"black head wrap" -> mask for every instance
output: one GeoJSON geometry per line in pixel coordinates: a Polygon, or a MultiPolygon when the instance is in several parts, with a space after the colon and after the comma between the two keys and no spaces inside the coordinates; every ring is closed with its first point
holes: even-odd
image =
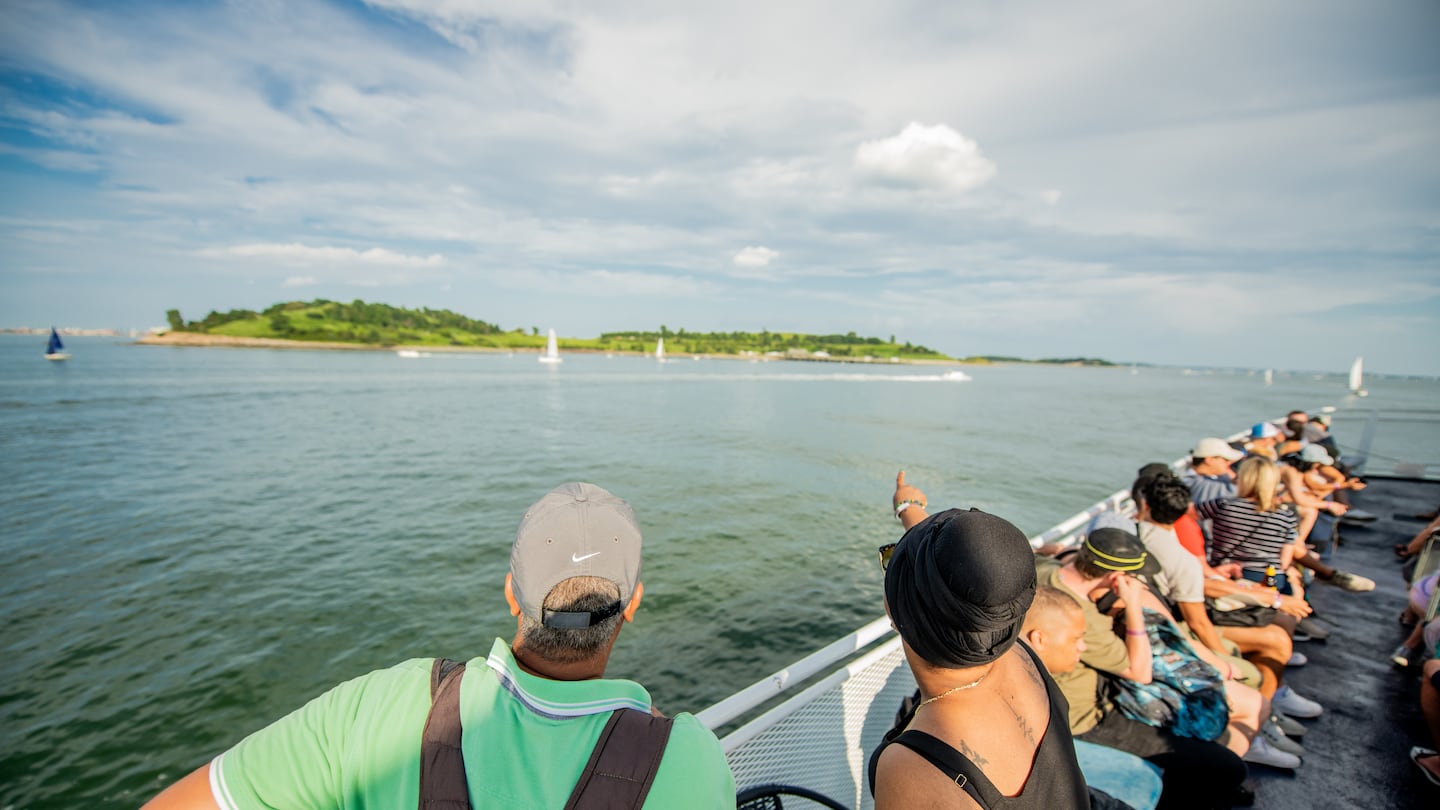
{"type": "Polygon", "coordinates": [[[891,618],[905,642],[924,660],[938,667],[959,668],[981,665],[999,658],[1016,640],[1035,592],[1036,574],[1032,549],[1022,531],[1003,519],[974,509],[967,511],[952,509],[932,515],[909,530],[898,542],[886,571],[884,590],[891,618]]]}

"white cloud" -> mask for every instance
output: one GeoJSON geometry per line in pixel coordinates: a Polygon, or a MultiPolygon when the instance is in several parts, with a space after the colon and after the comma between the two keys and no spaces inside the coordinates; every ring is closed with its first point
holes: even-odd
{"type": "Polygon", "coordinates": [[[739,267],[754,268],[767,266],[781,254],[777,251],[763,246],[747,246],[733,256],[733,264],[739,267]]]}
{"type": "Polygon", "coordinates": [[[1040,197],[1046,204],[1052,207],[1058,205],[1062,197],[1062,192],[1057,189],[1051,189],[1040,192],[1040,197]]]}
{"type": "Polygon", "coordinates": [[[965,192],[984,184],[997,174],[996,165],[982,154],[978,144],[947,125],[927,126],[913,121],[897,135],[878,140],[864,142],[855,150],[854,165],[857,173],[885,184],[965,192]]]}
{"type": "Polygon", "coordinates": [[[292,276],[285,279],[282,283],[282,287],[290,288],[292,287],[311,286],[317,284],[318,280],[312,276],[292,276]]]}
{"type": "Polygon", "coordinates": [[[71,172],[95,172],[104,168],[104,161],[97,155],[80,152],[52,149],[36,149],[20,147],[7,144],[0,144],[0,154],[13,155],[48,169],[71,172]]]}
{"type": "Polygon", "coordinates": [[[443,255],[414,256],[399,253],[383,248],[372,248],[361,251],[353,248],[328,246],[314,247],[296,243],[259,243],[232,246],[227,248],[212,248],[199,251],[199,255],[209,258],[237,257],[242,258],[263,258],[292,264],[363,265],[394,267],[435,267],[444,265],[446,261],[443,255]]]}

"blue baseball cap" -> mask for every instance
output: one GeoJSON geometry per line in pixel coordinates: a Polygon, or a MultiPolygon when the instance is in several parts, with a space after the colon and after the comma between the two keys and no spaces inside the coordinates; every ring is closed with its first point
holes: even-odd
{"type": "Polygon", "coordinates": [[[1269,422],[1262,422],[1254,425],[1250,433],[1250,439],[1257,439],[1270,438],[1280,435],[1279,427],[1269,422]]]}

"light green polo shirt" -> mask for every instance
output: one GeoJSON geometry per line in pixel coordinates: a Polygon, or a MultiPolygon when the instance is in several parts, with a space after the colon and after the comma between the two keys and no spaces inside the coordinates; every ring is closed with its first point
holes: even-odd
{"type": "MultiPolygon", "coordinates": [[[[414,659],[340,684],[279,721],[247,737],[211,763],[211,789],[215,800],[224,810],[256,808],[404,808],[417,806],[419,786],[419,743],[430,705],[429,682],[433,659],[414,659]]],[[[525,673],[515,662],[506,642],[496,639],[488,658],[469,660],[461,685],[462,744],[471,803],[474,808],[563,809],[611,712],[621,707],[649,712],[652,700],[642,685],[626,680],[553,681],[525,673]]],[[[677,715],[645,808],[734,808],[735,783],[716,736],[689,714],[677,715]]]]}

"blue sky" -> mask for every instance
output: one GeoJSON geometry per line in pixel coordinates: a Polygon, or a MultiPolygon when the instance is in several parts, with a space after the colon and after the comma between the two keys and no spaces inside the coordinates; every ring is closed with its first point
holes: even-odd
{"type": "Polygon", "coordinates": [[[1137,362],[1342,370],[1359,354],[1374,372],[1440,374],[1440,4],[1415,2],[870,2],[730,2],[703,9],[667,0],[77,3],[8,1],[0,12],[0,325],[154,326],[171,306],[196,319],[208,311],[319,297],[448,308],[510,328],[538,326],[576,337],[639,327],[891,334],[953,354],[1085,355],[1137,362]]]}

